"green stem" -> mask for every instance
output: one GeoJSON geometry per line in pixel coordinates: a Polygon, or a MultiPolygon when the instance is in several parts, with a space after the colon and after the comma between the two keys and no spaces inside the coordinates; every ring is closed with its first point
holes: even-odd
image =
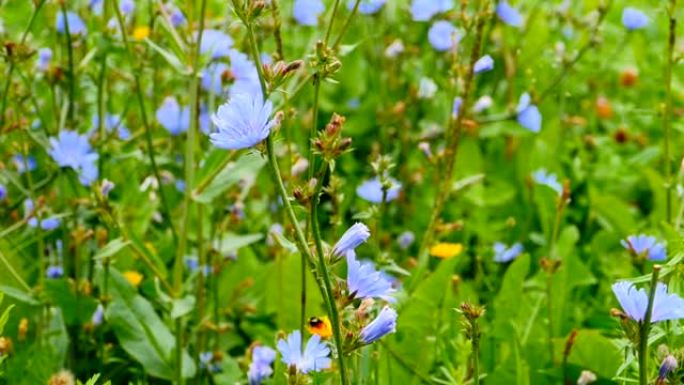
{"type": "Polygon", "coordinates": [[[639,342],[638,349],[639,371],[639,385],[648,385],[648,342],[655,295],[657,287],[659,274],[661,269],[661,265],[654,265],[651,280],[651,284],[647,309],[643,320],[639,325],[639,342]]]}
{"type": "Polygon", "coordinates": [[[276,44],[276,51],[279,60],[285,60],[283,46],[281,30],[281,20],[278,0],[271,0],[270,2],[272,13],[273,20],[274,24],[274,37],[276,44]]]}
{"type": "MultiPolygon", "coordinates": [[[[148,155],[153,173],[159,187],[159,193],[165,222],[171,230],[174,240],[177,244],[178,237],[172,221],[170,211],[166,197],[163,190],[162,180],[160,176],[159,169],[154,156],[154,148],[152,139],[151,128],[147,116],[140,77],[138,71],[133,71],[137,99],[143,125],[145,130],[145,136],[148,155]]],[[[119,9],[118,0],[114,0],[114,10],[120,29],[126,53],[131,64],[137,61],[132,52],[126,31],[123,17],[119,9]]]]}
{"type": "Polygon", "coordinates": [[[307,145],[309,149],[308,159],[309,165],[309,169],[308,173],[310,179],[313,175],[313,171],[315,166],[315,154],[312,147],[312,143],[318,131],[318,117],[319,107],[320,85],[320,74],[316,72],[313,76],[314,87],[313,104],[313,111],[312,126],[309,132],[309,136],[307,145]]]}
{"type": "Polygon", "coordinates": [[[667,48],[665,74],[664,76],[665,88],[665,104],[663,114],[663,125],[665,133],[664,144],[664,158],[665,178],[666,200],[666,221],[671,224],[672,210],[672,190],[673,186],[671,160],[671,142],[672,130],[671,126],[672,106],[672,76],[674,47],[676,39],[676,20],[675,13],[677,0],[670,0],[670,9],[668,10],[669,20],[669,35],[667,48]]]}
{"type": "Polygon", "coordinates": [[[332,29],[337,13],[339,6],[340,0],[335,0],[332,11],[331,15],[327,28],[324,42],[327,47],[327,43],[328,44],[332,29]]]}
{"type": "Polygon", "coordinates": [[[479,326],[477,320],[473,320],[471,323],[473,336],[471,341],[472,345],[472,354],[473,376],[473,385],[479,385],[480,381],[479,370],[479,365],[480,343],[479,326]]]}
{"type": "Polygon", "coordinates": [[[360,4],[361,0],[356,0],[353,8],[351,12],[345,21],[341,30],[338,36],[333,44],[333,49],[337,49],[342,40],[342,39],[346,32],[349,26],[351,21],[357,12],[358,8],[360,4]]]}
{"type": "Polygon", "coordinates": [[[69,96],[68,113],[69,121],[72,125],[75,122],[74,117],[75,95],[75,82],[76,82],[74,66],[72,40],[67,14],[66,3],[62,2],[61,12],[62,12],[67,42],[69,85],[69,96]]]}

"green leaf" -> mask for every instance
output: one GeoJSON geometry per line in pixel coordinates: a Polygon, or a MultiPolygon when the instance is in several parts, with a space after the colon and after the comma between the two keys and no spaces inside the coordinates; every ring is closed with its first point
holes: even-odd
{"type": "MultiPolygon", "coordinates": [[[[175,370],[175,339],[167,326],[162,321],[150,303],[138,293],[115,268],[110,267],[110,293],[112,297],[112,301],[106,309],[106,318],[120,342],[123,349],[144,367],[147,372],[152,376],[170,380],[174,378],[175,370]]],[[[185,379],[194,376],[196,369],[195,364],[187,352],[183,349],[182,358],[182,374],[185,379]]],[[[100,280],[102,275],[100,270],[100,280]]]]}
{"type": "Polygon", "coordinates": [[[173,300],[172,304],[172,308],[169,316],[173,319],[179,318],[188,314],[193,311],[196,301],[195,297],[192,295],[186,295],[185,297],[178,299],[173,300]]]}
{"type": "Polygon", "coordinates": [[[259,172],[267,162],[258,152],[251,152],[241,155],[235,162],[231,162],[227,164],[201,193],[197,194],[193,194],[193,199],[198,202],[207,204],[217,197],[224,193],[227,189],[236,184],[240,181],[246,179],[254,180],[259,172]]]}
{"type": "Polygon", "coordinates": [[[259,241],[263,238],[263,234],[249,234],[241,235],[229,233],[223,235],[220,239],[215,242],[215,247],[220,253],[224,255],[229,254],[238,250],[239,249],[259,241]]]}
{"type": "Polygon", "coordinates": [[[290,241],[282,234],[277,232],[274,232],[270,234],[273,236],[280,246],[289,252],[290,254],[294,254],[298,252],[298,248],[297,248],[296,244],[290,241]]]}
{"type": "Polygon", "coordinates": [[[32,296],[31,294],[10,286],[0,285],[0,292],[6,293],[6,295],[26,304],[36,306],[40,305],[39,301],[32,296]]]}
{"type": "Polygon", "coordinates": [[[187,67],[185,67],[177,57],[177,56],[165,49],[159,46],[150,40],[147,37],[144,41],[155,51],[161,55],[177,72],[181,74],[188,75],[191,73],[187,67]]]}
{"type": "Polygon", "coordinates": [[[569,362],[577,365],[584,369],[590,370],[602,377],[607,378],[611,378],[615,375],[623,360],[622,355],[613,342],[609,339],[603,336],[597,330],[579,330],[573,347],[568,359],[569,362]]]}
{"type": "Polygon", "coordinates": [[[130,241],[125,241],[121,238],[117,238],[109,242],[94,255],[93,259],[98,260],[102,260],[113,256],[126,247],[130,244],[130,241]]]}

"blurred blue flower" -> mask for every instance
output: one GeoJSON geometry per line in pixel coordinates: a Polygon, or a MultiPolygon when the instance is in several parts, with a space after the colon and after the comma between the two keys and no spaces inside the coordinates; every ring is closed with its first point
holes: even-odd
{"type": "Polygon", "coordinates": [[[199,363],[200,369],[204,369],[210,371],[208,372],[217,373],[221,371],[221,367],[214,359],[214,353],[210,351],[206,351],[199,354],[199,363]]]}
{"type": "Polygon", "coordinates": [[[22,154],[17,154],[13,156],[12,160],[18,172],[22,174],[27,171],[32,171],[36,169],[37,165],[35,158],[31,155],[25,158],[22,154]]]}
{"type": "Polygon", "coordinates": [[[232,48],[228,54],[230,61],[230,67],[224,63],[220,62],[215,62],[211,64],[203,71],[202,80],[202,88],[207,91],[222,96],[224,95],[224,83],[230,82],[229,96],[234,96],[240,94],[248,94],[261,92],[260,84],[256,67],[254,63],[244,54],[232,48]]]}
{"type": "Polygon", "coordinates": [[[398,236],[397,241],[399,245],[400,248],[404,250],[408,249],[413,243],[415,240],[415,236],[413,232],[411,231],[404,231],[398,236]]]}
{"type": "Polygon", "coordinates": [[[473,106],[473,110],[476,114],[492,106],[493,104],[493,100],[489,95],[485,95],[481,97],[477,99],[477,100],[473,106]]]}
{"type": "Polygon", "coordinates": [[[423,76],[420,80],[418,90],[418,97],[422,99],[431,99],[436,92],[438,88],[435,82],[431,79],[423,76]]]}
{"type": "Polygon", "coordinates": [[[397,312],[388,306],[384,306],[376,318],[366,326],[364,327],[360,333],[360,338],[365,344],[369,344],[377,340],[390,333],[394,333],[396,329],[397,312]]]}
{"type": "Polygon", "coordinates": [[[508,247],[504,244],[500,242],[496,242],[493,246],[494,252],[495,253],[494,258],[495,262],[503,263],[508,262],[516,258],[523,250],[522,244],[518,243],[513,244],[511,247],[508,247]]]}
{"type": "MultiPolygon", "coordinates": [[[[225,33],[221,31],[213,29],[205,29],[202,34],[202,40],[200,46],[200,53],[204,55],[208,54],[211,59],[215,59],[229,56],[233,42],[232,38],[225,33]]],[[[195,34],[195,40],[196,38],[196,32],[195,34]]]]}
{"type": "MultiPolygon", "coordinates": [[[[358,196],[372,203],[380,204],[383,200],[383,187],[381,182],[377,176],[364,182],[356,188],[356,192],[358,196]]],[[[388,178],[390,185],[386,192],[385,201],[390,202],[398,197],[402,187],[401,183],[393,178],[389,177],[388,178]]]]}
{"type": "Polygon", "coordinates": [[[428,32],[428,39],[433,48],[439,51],[446,51],[454,47],[456,43],[458,43],[460,39],[460,35],[454,26],[450,22],[443,20],[434,22],[428,32]]]}
{"type": "Polygon", "coordinates": [[[531,99],[529,93],[523,93],[520,98],[516,111],[517,115],[517,120],[520,125],[532,132],[537,133],[541,130],[542,117],[536,105],[531,104],[531,99]]]}
{"type": "Polygon", "coordinates": [[[91,317],[91,322],[93,326],[98,326],[102,324],[104,317],[104,309],[103,304],[99,303],[91,317]]]}
{"type": "Polygon", "coordinates": [[[500,20],[506,24],[515,27],[521,27],[523,22],[522,17],[518,10],[509,5],[507,1],[503,0],[497,4],[496,12],[500,20]]]}
{"type": "Polygon", "coordinates": [[[56,16],[56,29],[58,33],[62,34],[66,34],[67,23],[70,35],[87,35],[87,28],[85,24],[81,18],[75,13],[70,11],[66,13],[66,24],[65,22],[64,13],[60,11],[56,16]]]}
{"type": "Polygon", "coordinates": [[[210,92],[217,95],[223,96],[223,84],[224,74],[230,74],[228,65],[224,63],[220,62],[214,62],[209,65],[203,72],[201,82],[202,87],[205,91],[210,92]]]}
{"type": "Polygon", "coordinates": [[[454,117],[457,117],[460,109],[463,102],[463,99],[460,97],[455,97],[453,103],[452,109],[452,113],[454,117]]]}
{"type": "Polygon", "coordinates": [[[41,48],[38,52],[37,67],[40,71],[44,71],[48,69],[50,63],[53,56],[53,51],[49,48],[41,48]]]}
{"type": "Polygon", "coordinates": [[[7,189],[5,185],[0,184],[0,201],[4,201],[7,197],[7,189]]]}
{"type": "Polygon", "coordinates": [[[453,0],[413,0],[410,10],[414,21],[427,21],[429,20],[438,13],[447,12],[453,8],[453,0]]]}
{"type": "Polygon", "coordinates": [[[134,12],[135,8],[135,4],[133,0],[120,0],[119,5],[119,9],[121,13],[125,16],[129,15],[134,12]]]}
{"type": "Polygon", "coordinates": [[[65,130],[60,132],[57,138],[49,138],[51,147],[49,154],[60,167],[69,167],[76,171],[82,184],[89,185],[98,178],[98,171],[96,163],[99,155],[93,151],[86,135],[80,135],[74,131],[65,130]]]}
{"type": "Polygon", "coordinates": [[[676,358],[672,354],[668,354],[663,360],[659,369],[658,381],[656,383],[657,385],[666,383],[664,382],[669,374],[675,371],[678,367],[678,363],[676,358]]]}
{"type": "Polygon", "coordinates": [[[115,185],[114,183],[107,179],[104,179],[101,184],[100,188],[100,192],[103,197],[108,197],[109,193],[114,189],[115,185]]]}
{"type": "Polygon", "coordinates": [[[181,193],[184,193],[186,189],[186,184],[185,180],[179,179],[177,179],[175,183],[176,190],[181,193]]]}
{"type": "Polygon", "coordinates": [[[92,12],[96,15],[98,16],[102,14],[103,10],[103,8],[104,0],[89,0],[89,7],[91,11],[92,12]]]}
{"type": "Polygon", "coordinates": [[[354,298],[379,298],[391,303],[396,302],[395,298],[391,296],[395,291],[391,283],[385,276],[375,269],[372,263],[366,262],[362,263],[356,260],[356,256],[354,250],[350,250],[346,253],[347,265],[347,284],[349,295],[354,298]]]}
{"type": "MultiPolygon", "coordinates": [[[[361,0],[358,7],[358,12],[362,14],[369,15],[377,13],[382,7],[386,2],[386,0],[361,0]]],[[[357,0],[348,0],[347,5],[348,10],[352,11],[357,0]]]]}
{"type": "Polygon", "coordinates": [[[318,23],[318,18],[325,10],[325,6],[321,0],[295,0],[293,7],[293,16],[298,24],[306,26],[316,26],[318,23]]]}
{"type": "Polygon", "coordinates": [[[656,261],[663,261],[667,259],[665,244],[657,241],[656,237],[643,234],[631,235],[627,237],[627,239],[621,241],[622,246],[636,255],[639,256],[645,255],[649,260],[656,261]]]}
{"type": "Polygon", "coordinates": [[[173,27],[178,27],[185,23],[186,19],[182,11],[178,9],[178,8],[174,6],[170,6],[169,8],[170,18],[171,23],[173,27]]]}
{"type": "Polygon", "coordinates": [[[320,336],[316,335],[311,336],[303,352],[301,348],[302,344],[302,337],[299,330],[294,330],[286,339],[280,339],[277,344],[278,351],[280,352],[282,362],[288,365],[288,367],[294,366],[300,372],[305,374],[314,371],[320,371],[330,368],[331,364],[331,359],[329,358],[330,350],[328,346],[320,340],[320,336]]]}
{"type": "Polygon", "coordinates": [[[234,96],[226,103],[220,106],[216,113],[212,116],[212,120],[218,131],[209,135],[212,143],[216,146],[223,149],[239,149],[251,147],[264,140],[269,135],[271,128],[277,123],[271,117],[273,107],[270,100],[263,101],[261,92],[253,94],[242,94],[234,96]]]}
{"type": "MultiPolygon", "coordinates": [[[[637,322],[642,322],[645,317],[648,304],[648,294],[645,289],[636,289],[633,283],[626,281],[621,281],[612,285],[612,289],[619,302],[627,316],[637,322]]],[[[651,323],[663,321],[679,319],[684,318],[684,300],[678,294],[668,294],[666,285],[658,282],[656,288],[652,311],[651,323]]]]}
{"type": "Polygon", "coordinates": [[[631,7],[627,7],[623,9],[622,18],[622,23],[628,30],[632,30],[641,29],[647,26],[649,22],[649,19],[647,15],[641,11],[631,7]]]}
{"type": "Polygon", "coordinates": [[[190,124],[190,111],[189,107],[181,107],[178,103],[175,97],[170,96],[165,98],[161,106],[157,110],[155,115],[160,125],[166,129],[173,137],[187,131],[190,124]]]}
{"type": "Polygon", "coordinates": [[[31,217],[27,222],[28,226],[34,228],[40,226],[41,229],[48,231],[55,229],[60,226],[60,220],[55,217],[51,217],[45,218],[39,221],[36,217],[31,217]]]}
{"type": "Polygon", "coordinates": [[[252,351],[252,359],[249,367],[248,374],[249,385],[259,385],[264,380],[270,377],[273,372],[271,365],[275,359],[276,355],[275,350],[265,346],[256,346],[252,351]]]}
{"type": "Polygon", "coordinates": [[[492,70],[494,67],[494,62],[493,58],[489,55],[485,55],[477,60],[474,65],[473,70],[475,74],[480,73],[492,70]]]}
{"type": "Polygon", "coordinates": [[[64,275],[64,271],[62,266],[58,265],[52,265],[47,267],[46,272],[46,277],[50,279],[55,279],[60,278],[64,275]]]}
{"type": "MultiPolygon", "coordinates": [[[[119,115],[109,114],[105,114],[105,122],[104,126],[107,133],[111,133],[116,129],[116,136],[123,140],[129,140],[131,135],[130,132],[127,128],[119,115]]],[[[93,134],[99,130],[99,116],[95,113],[91,119],[92,127],[90,134],[93,134]]]]}
{"type": "Polygon", "coordinates": [[[550,173],[544,168],[541,168],[533,172],[532,177],[535,183],[549,187],[555,191],[558,195],[562,195],[563,188],[560,182],[559,182],[556,174],[550,173]]]}
{"type": "Polygon", "coordinates": [[[340,238],[333,248],[332,253],[337,256],[344,256],[348,251],[353,250],[367,240],[370,236],[370,232],[368,228],[365,224],[357,222],[348,229],[340,238]]]}
{"type": "Polygon", "coordinates": [[[284,230],[283,226],[279,223],[273,223],[269,228],[266,238],[266,244],[271,247],[275,246],[277,243],[277,237],[278,235],[282,235],[284,230]]]}

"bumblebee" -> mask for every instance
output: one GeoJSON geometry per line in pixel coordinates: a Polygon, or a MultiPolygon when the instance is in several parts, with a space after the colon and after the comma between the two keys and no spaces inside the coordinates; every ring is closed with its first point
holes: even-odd
{"type": "Polygon", "coordinates": [[[307,325],[307,329],[311,334],[315,334],[319,336],[323,339],[326,339],[332,336],[332,329],[330,320],[326,315],[321,317],[312,317],[308,320],[307,325]]]}

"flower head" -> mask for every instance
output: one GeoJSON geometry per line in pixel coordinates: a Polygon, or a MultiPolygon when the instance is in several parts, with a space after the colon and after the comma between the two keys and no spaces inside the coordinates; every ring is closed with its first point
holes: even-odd
{"type": "MultiPolygon", "coordinates": [[[[369,15],[377,13],[382,7],[386,2],[386,0],[360,0],[358,8],[358,12],[362,14],[369,15]]],[[[357,0],[348,0],[347,5],[348,10],[353,10],[357,0]]]]}
{"type": "Polygon", "coordinates": [[[200,46],[200,53],[203,55],[209,55],[211,59],[215,59],[229,56],[233,42],[232,38],[223,32],[215,29],[207,29],[202,32],[202,40],[200,46]]]}
{"type": "Polygon", "coordinates": [[[47,48],[41,48],[38,52],[37,66],[40,71],[43,71],[47,70],[51,60],[53,56],[53,53],[51,49],[46,47],[47,48]]]}
{"type": "Polygon", "coordinates": [[[435,244],[431,247],[429,251],[430,255],[440,258],[444,259],[448,259],[458,255],[463,251],[463,245],[460,243],[452,243],[443,242],[435,244]]]}
{"type": "Polygon", "coordinates": [[[174,97],[169,96],[165,98],[161,106],[157,110],[155,115],[159,124],[163,126],[171,135],[176,136],[187,131],[190,123],[190,111],[189,107],[181,107],[174,97]]]}
{"type": "Polygon", "coordinates": [[[473,72],[477,74],[478,73],[486,72],[492,70],[494,67],[494,62],[493,58],[489,55],[485,55],[477,60],[474,65],[473,70],[473,72]]]}
{"type": "Polygon", "coordinates": [[[302,344],[302,337],[300,331],[297,330],[288,335],[287,339],[280,339],[277,344],[278,351],[280,352],[282,361],[289,366],[293,366],[300,372],[305,374],[312,371],[320,371],[330,368],[331,364],[331,359],[329,358],[330,350],[328,346],[322,342],[318,335],[313,335],[309,340],[303,352],[301,348],[302,344]]]}
{"type": "Polygon", "coordinates": [[[172,26],[177,28],[178,27],[182,25],[186,20],[184,15],[183,12],[176,7],[175,6],[171,6],[169,10],[170,15],[170,19],[172,26]]]}
{"type": "Polygon", "coordinates": [[[32,217],[28,219],[27,223],[30,227],[35,228],[39,226],[42,229],[48,231],[56,229],[60,224],[60,220],[55,217],[50,217],[40,220],[36,217],[32,217]]]}
{"type": "Polygon", "coordinates": [[[440,51],[446,51],[454,47],[456,43],[458,43],[460,39],[460,35],[454,26],[450,22],[443,20],[435,22],[428,31],[428,40],[435,50],[440,51]]]}
{"type": "MultiPolygon", "coordinates": [[[[104,121],[105,123],[104,125],[106,132],[110,133],[115,132],[118,137],[123,140],[129,140],[131,135],[130,132],[119,115],[107,114],[106,113],[104,121]]],[[[91,134],[95,132],[99,127],[99,117],[96,113],[92,118],[92,129],[91,134]]]]}
{"type": "Polygon", "coordinates": [[[463,99],[460,97],[458,96],[454,98],[452,108],[452,115],[455,117],[453,118],[457,117],[463,103],[463,99]]]}
{"type": "Polygon", "coordinates": [[[104,317],[104,309],[103,304],[99,303],[91,317],[91,322],[93,326],[98,326],[102,324],[104,317]]]}
{"type": "Polygon", "coordinates": [[[86,25],[80,17],[76,13],[68,11],[70,12],[66,12],[66,20],[63,12],[58,12],[56,16],[56,29],[58,33],[63,34],[67,33],[67,26],[69,34],[74,35],[87,35],[87,29],[86,25]]]}
{"type": "Polygon", "coordinates": [[[395,292],[390,281],[380,272],[376,270],[373,264],[369,262],[362,263],[356,260],[356,256],[353,250],[349,250],[346,255],[347,261],[347,285],[350,296],[361,299],[366,298],[379,298],[392,303],[397,300],[390,295],[395,292]]]}
{"type": "Polygon", "coordinates": [[[431,79],[427,77],[422,77],[419,82],[418,97],[422,99],[431,99],[436,92],[438,88],[435,82],[431,79]]]}
{"type": "Polygon", "coordinates": [[[528,93],[523,93],[520,98],[518,105],[516,109],[518,123],[525,128],[533,132],[538,133],[541,129],[542,117],[537,106],[531,103],[531,99],[528,93]]]}
{"type": "Polygon", "coordinates": [[[218,131],[209,135],[211,142],[216,146],[223,149],[239,149],[252,147],[267,138],[271,129],[277,123],[271,117],[273,107],[270,100],[263,101],[260,93],[236,95],[227,102],[219,107],[217,113],[212,116],[212,120],[218,131]]]}
{"type": "Polygon", "coordinates": [[[0,184],[0,201],[2,201],[6,199],[7,195],[7,189],[4,185],[0,184]]]}
{"type": "Polygon", "coordinates": [[[535,183],[549,187],[555,191],[559,195],[561,195],[563,191],[563,187],[559,181],[557,175],[549,172],[545,168],[541,168],[533,172],[532,177],[535,183]]]}
{"type": "Polygon", "coordinates": [[[667,376],[678,368],[678,362],[676,358],[672,355],[668,354],[663,360],[659,369],[659,377],[658,375],[659,380],[666,380],[667,376]]]}
{"type": "Polygon", "coordinates": [[[641,29],[647,26],[649,22],[648,16],[641,11],[631,7],[627,7],[623,9],[622,18],[622,23],[628,30],[632,30],[641,29]]]}
{"type": "Polygon", "coordinates": [[[385,305],[376,318],[366,326],[362,330],[360,334],[361,339],[364,343],[369,344],[379,339],[388,334],[396,332],[396,326],[397,314],[395,310],[385,305]]]}
{"type": "MultiPolygon", "coordinates": [[[[644,320],[648,304],[648,295],[645,289],[636,289],[633,283],[625,281],[621,281],[612,285],[612,289],[627,316],[635,321],[640,322],[644,320]]],[[[678,294],[668,294],[666,285],[662,283],[657,283],[653,304],[651,322],[653,323],[657,322],[684,318],[684,300],[678,294]]]]}
{"type": "Polygon", "coordinates": [[[521,27],[523,22],[522,17],[518,10],[509,5],[506,0],[501,0],[498,4],[496,8],[496,12],[500,20],[506,24],[510,26],[517,27],[521,27]]]}
{"type": "Polygon", "coordinates": [[[637,235],[629,235],[626,240],[621,240],[621,245],[638,256],[645,255],[649,260],[656,261],[663,261],[667,258],[666,253],[666,249],[664,243],[660,242],[653,236],[648,236],[644,234],[637,235]]]}
{"type": "Polygon", "coordinates": [[[12,160],[18,172],[22,174],[27,171],[31,171],[35,170],[37,166],[36,159],[32,155],[24,156],[20,154],[17,154],[12,157],[12,160]]]}
{"type": "Polygon", "coordinates": [[[316,26],[318,23],[318,18],[325,10],[325,6],[321,0],[294,0],[293,13],[294,18],[298,24],[306,26],[316,26]]]}
{"type": "Polygon", "coordinates": [[[57,162],[60,167],[70,167],[79,174],[79,178],[82,184],[89,185],[97,179],[98,173],[96,162],[98,158],[98,154],[93,151],[86,135],[80,135],[74,131],[65,130],[60,132],[57,138],[50,138],[51,148],[49,152],[50,156],[57,162]]]}
{"type": "Polygon", "coordinates": [[[592,372],[587,370],[583,370],[581,373],[579,379],[578,377],[577,385],[587,385],[596,381],[597,379],[597,375],[592,372]]]}
{"type": "Polygon", "coordinates": [[[366,241],[370,236],[370,232],[367,226],[362,223],[355,223],[346,231],[338,241],[333,248],[333,255],[340,256],[346,255],[347,252],[354,249],[366,241]]]}
{"type": "Polygon", "coordinates": [[[131,270],[129,270],[122,273],[124,277],[132,286],[137,287],[139,286],[143,279],[144,278],[142,274],[137,271],[131,270]]]}
{"type": "Polygon", "coordinates": [[[413,0],[410,9],[413,21],[428,21],[435,15],[442,12],[446,12],[453,8],[453,0],[413,0]]]}
{"type": "Polygon", "coordinates": [[[523,247],[521,243],[516,243],[509,247],[504,244],[500,242],[496,242],[493,247],[495,253],[494,260],[496,262],[503,263],[508,262],[516,258],[523,251],[523,247]]]}
{"type": "Polygon", "coordinates": [[[493,105],[493,100],[490,95],[485,95],[477,99],[472,108],[475,113],[478,113],[486,109],[487,109],[493,105]]]}
{"type": "Polygon", "coordinates": [[[275,359],[276,355],[275,350],[265,346],[256,346],[252,351],[252,360],[249,367],[248,375],[249,385],[259,385],[264,380],[272,375],[273,371],[271,365],[275,359]]]}
{"type": "Polygon", "coordinates": [[[408,249],[413,243],[415,239],[415,236],[413,232],[409,231],[404,231],[398,236],[397,241],[399,245],[400,248],[404,250],[408,249]]]}
{"type": "Polygon", "coordinates": [[[123,15],[127,16],[133,13],[135,9],[135,4],[133,0],[120,0],[119,5],[119,9],[123,15]]]}
{"type": "Polygon", "coordinates": [[[46,277],[50,279],[55,279],[60,278],[64,275],[64,271],[62,266],[60,265],[52,265],[47,267],[46,272],[46,277]]]}
{"type": "Polygon", "coordinates": [[[213,373],[221,372],[221,368],[214,353],[210,351],[206,351],[199,354],[199,367],[213,373]]]}
{"type": "Polygon", "coordinates": [[[401,183],[390,177],[386,178],[389,182],[390,186],[384,194],[382,182],[376,177],[362,183],[362,184],[357,187],[356,192],[358,196],[372,203],[380,204],[383,200],[383,194],[386,202],[392,201],[398,197],[402,187],[401,183]]]}

